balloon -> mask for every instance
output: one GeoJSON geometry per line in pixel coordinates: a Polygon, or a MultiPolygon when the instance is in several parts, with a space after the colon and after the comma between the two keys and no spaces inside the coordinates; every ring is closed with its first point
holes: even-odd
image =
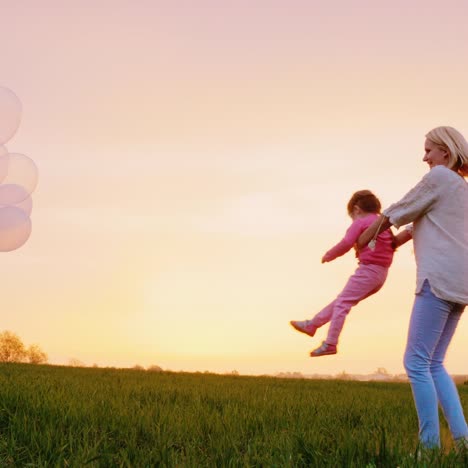
{"type": "Polygon", "coordinates": [[[20,208],[12,206],[6,206],[4,207],[0,207],[0,251],[5,252],[11,251],[19,248],[27,241],[31,233],[32,227],[31,221],[28,215],[20,208]]]}
{"type": "Polygon", "coordinates": [[[0,184],[0,207],[11,206],[15,206],[19,208],[23,211],[28,215],[31,215],[32,209],[32,198],[23,187],[13,184],[0,184]]]}
{"type": "Polygon", "coordinates": [[[33,205],[32,198],[29,196],[21,202],[14,205],[12,205],[20,209],[29,216],[31,215],[33,205]]]}
{"type": "Polygon", "coordinates": [[[9,141],[15,134],[19,126],[21,118],[21,103],[17,96],[9,89],[4,87],[0,87],[0,145],[2,145],[9,141]]]}
{"type": "Polygon", "coordinates": [[[31,213],[32,205],[32,201],[30,196],[28,192],[22,186],[14,184],[0,184],[0,206],[17,206],[19,207],[29,214],[31,213]]]}
{"type": "Polygon", "coordinates": [[[21,186],[16,184],[0,184],[0,205],[14,205],[21,202],[26,199],[29,195],[25,189],[21,186]]]}
{"type": "Polygon", "coordinates": [[[38,178],[38,172],[37,167],[32,159],[25,155],[17,153],[8,153],[6,156],[0,157],[0,182],[3,184],[12,184],[22,186],[29,195],[36,189],[38,178]],[[2,179],[5,166],[6,168],[6,173],[2,179]]]}
{"type": "Polygon", "coordinates": [[[32,226],[30,218],[32,207],[31,194],[37,186],[38,174],[37,167],[31,158],[19,153],[9,153],[4,145],[13,137],[19,126],[21,118],[21,103],[16,95],[8,88],[0,87],[0,251],[8,252],[19,248],[27,241],[31,233],[32,226]]]}
{"type": "Polygon", "coordinates": [[[8,154],[8,153],[5,147],[0,146],[0,181],[1,183],[6,176],[8,172],[9,159],[8,154]]]}

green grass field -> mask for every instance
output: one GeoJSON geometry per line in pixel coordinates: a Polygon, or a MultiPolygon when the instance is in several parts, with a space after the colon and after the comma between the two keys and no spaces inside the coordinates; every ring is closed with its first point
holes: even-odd
{"type": "MultiPolygon", "coordinates": [[[[210,374],[154,373],[145,371],[44,366],[21,364],[0,364],[0,466],[35,466],[143,467],[164,466],[268,467],[299,466],[336,467],[394,467],[417,466],[414,455],[417,444],[417,421],[409,385],[400,383],[369,383],[342,381],[293,380],[262,377],[223,376],[210,374]]],[[[431,455],[429,466],[468,466],[467,454],[456,454],[452,447],[447,428],[443,423],[442,430],[444,449],[431,455]]],[[[459,386],[464,409],[468,415],[468,386],[459,386]]]]}

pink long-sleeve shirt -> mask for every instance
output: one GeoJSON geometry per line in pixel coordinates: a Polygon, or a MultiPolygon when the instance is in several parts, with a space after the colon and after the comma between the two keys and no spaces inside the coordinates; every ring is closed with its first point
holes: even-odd
{"type": "MultiPolygon", "coordinates": [[[[389,230],[385,230],[377,237],[375,249],[371,250],[367,245],[356,253],[359,263],[366,264],[373,264],[388,267],[392,264],[394,250],[392,246],[392,236],[389,230]]],[[[356,243],[360,235],[378,218],[377,214],[372,213],[364,217],[357,218],[347,230],[344,238],[327,252],[324,257],[324,261],[331,261],[338,257],[343,255],[349,251],[356,243]]]]}

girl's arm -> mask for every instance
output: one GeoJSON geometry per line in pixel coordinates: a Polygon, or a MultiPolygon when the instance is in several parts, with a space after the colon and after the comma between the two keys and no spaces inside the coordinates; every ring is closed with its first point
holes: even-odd
{"type": "Polygon", "coordinates": [[[359,237],[357,241],[357,245],[358,249],[362,249],[366,245],[375,237],[379,234],[392,226],[392,224],[386,216],[382,215],[376,219],[359,237]]]}
{"type": "Polygon", "coordinates": [[[409,229],[404,229],[396,235],[394,236],[394,240],[395,248],[396,248],[402,245],[412,239],[412,233],[409,229]]]}
{"type": "Polygon", "coordinates": [[[336,258],[341,256],[348,252],[354,245],[363,229],[362,224],[362,220],[358,219],[353,222],[346,232],[345,237],[337,244],[328,251],[325,254],[322,258],[322,263],[330,262],[336,258]]]}

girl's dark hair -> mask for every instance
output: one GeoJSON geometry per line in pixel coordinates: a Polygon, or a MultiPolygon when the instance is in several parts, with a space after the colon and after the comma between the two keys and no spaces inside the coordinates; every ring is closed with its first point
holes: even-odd
{"type": "Polygon", "coordinates": [[[356,205],[364,211],[371,213],[380,213],[381,205],[379,200],[371,191],[367,190],[361,190],[354,193],[349,201],[347,206],[348,214],[351,214],[355,205],[356,205]]]}
{"type": "MultiPolygon", "coordinates": [[[[362,190],[354,193],[349,201],[347,206],[348,214],[351,214],[354,206],[356,205],[364,211],[370,213],[380,213],[381,205],[379,200],[371,191],[367,190],[362,190]]],[[[396,250],[396,241],[395,236],[391,228],[388,228],[389,231],[392,237],[392,244],[393,250],[396,250]]]]}

